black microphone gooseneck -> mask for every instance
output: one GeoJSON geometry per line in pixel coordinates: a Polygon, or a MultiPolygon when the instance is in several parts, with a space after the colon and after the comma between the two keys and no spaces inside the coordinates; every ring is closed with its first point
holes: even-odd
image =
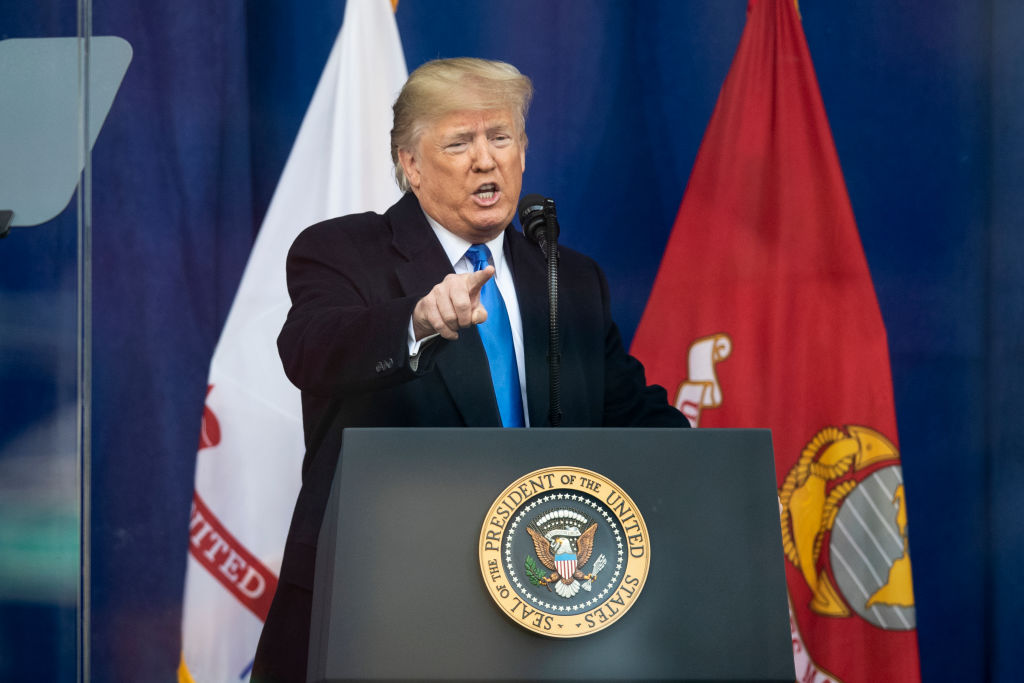
{"type": "Polygon", "coordinates": [[[532,241],[539,244],[547,259],[547,272],[549,311],[549,337],[548,350],[550,406],[548,415],[552,427],[560,427],[562,416],[560,401],[560,332],[558,312],[558,254],[557,243],[559,229],[554,201],[536,194],[531,194],[522,198],[519,203],[519,216],[525,235],[532,241]]]}

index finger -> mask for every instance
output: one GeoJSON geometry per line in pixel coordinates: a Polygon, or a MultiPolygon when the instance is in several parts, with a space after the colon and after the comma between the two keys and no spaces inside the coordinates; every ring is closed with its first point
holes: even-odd
{"type": "Polygon", "coordinates": [[[486,282],[492,278],[495,272],[495,268],[489,265],[485,269],[467,274],[467,290],[470,296],[475,296],[486,282]]]}

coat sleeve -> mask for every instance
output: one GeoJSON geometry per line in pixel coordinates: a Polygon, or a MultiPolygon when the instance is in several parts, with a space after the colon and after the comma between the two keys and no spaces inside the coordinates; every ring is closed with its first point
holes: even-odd
{"type": "Polygon", "coordinates": [[[690,427],[689,422],[676,408],[669,404],[666,390],[661,386],[647,384],[643,366],[637,359],[627,353],[617,327],[611,317],[609,288],[604,273],[595,265],[600,284],[604,326],[604,390],[603,425],[611,427],[690,427]]]}
{"type": "Polygon", "coordinates": [[[351,230],[353,221],[383,221],[378,215],[367,215],[337,219],[316,225],[301,233],[290,249],[287,260],[287,281],[292,304],[278,339],[278,348],[286,375],[301,390],[317,396],[333,396],[342,393],[352,394],[386,387],[410,380],[429,369],[429,348],[425,350],[416,373],[408,365],[408,323],[419,296],[403,296],[389,267],[395,257],[389,250],[386,231],[382,225],[360,230],[351,230]]]}

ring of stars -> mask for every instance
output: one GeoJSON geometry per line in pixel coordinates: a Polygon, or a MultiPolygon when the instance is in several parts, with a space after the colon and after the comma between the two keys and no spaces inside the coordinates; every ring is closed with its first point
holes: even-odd
{"type": "Polygon", "coordinates": [[[609,593],[621,574],[624,560],[624,546],[619,528],[611,514],[590,497],[574,493],[558,493],[536,498],[521,508],[509,526],[505,536],[505,567],[509,579],[516,587],[520,595],[536,606],[557,613],[569,613],[587,609],[602,602],[603,598],[609,593]],[[535,596],[531,591],[532,586],[527,579],[522,581],[517,574],[513,563],[511,536],[522,521],[524,517],[538,506],[548,502],[563,500],[568,503],[573,502],[588,506],[604,519],[615,537],[617,557],[611,578],[600,592],[595,594],[584,602],[568,605],[551,603],[535,596]]]}

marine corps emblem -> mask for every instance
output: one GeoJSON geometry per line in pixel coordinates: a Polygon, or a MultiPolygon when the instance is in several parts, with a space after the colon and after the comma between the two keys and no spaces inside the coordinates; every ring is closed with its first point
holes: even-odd
{"type": "Polygon", "coordinates": [[[907,512],[898,449],[880,433],[865,426],[850,425],[845,428],[825,427],[808,444],[780,488],[782,536],[786,558],[800,571],[811,592],[810,609],[817,614],[839,618],[852,616],[850,612],[885,630],[910,630],[916,625],[907,536],[907,512]]]}
{"type": "Polygon", "coordinates": [[[574,467],[551,467],[527,474],[508,487],[497,499],[488,512],[481,532],[479,550],[481,571],[490,595],[507,616],[524,628],[547,636],[567,638],[588,635],[611,625],[633,605],[645,582],[650,560],[650,543],[645,523],[632,500],[615,484],[596,472],[574,467]]]}

